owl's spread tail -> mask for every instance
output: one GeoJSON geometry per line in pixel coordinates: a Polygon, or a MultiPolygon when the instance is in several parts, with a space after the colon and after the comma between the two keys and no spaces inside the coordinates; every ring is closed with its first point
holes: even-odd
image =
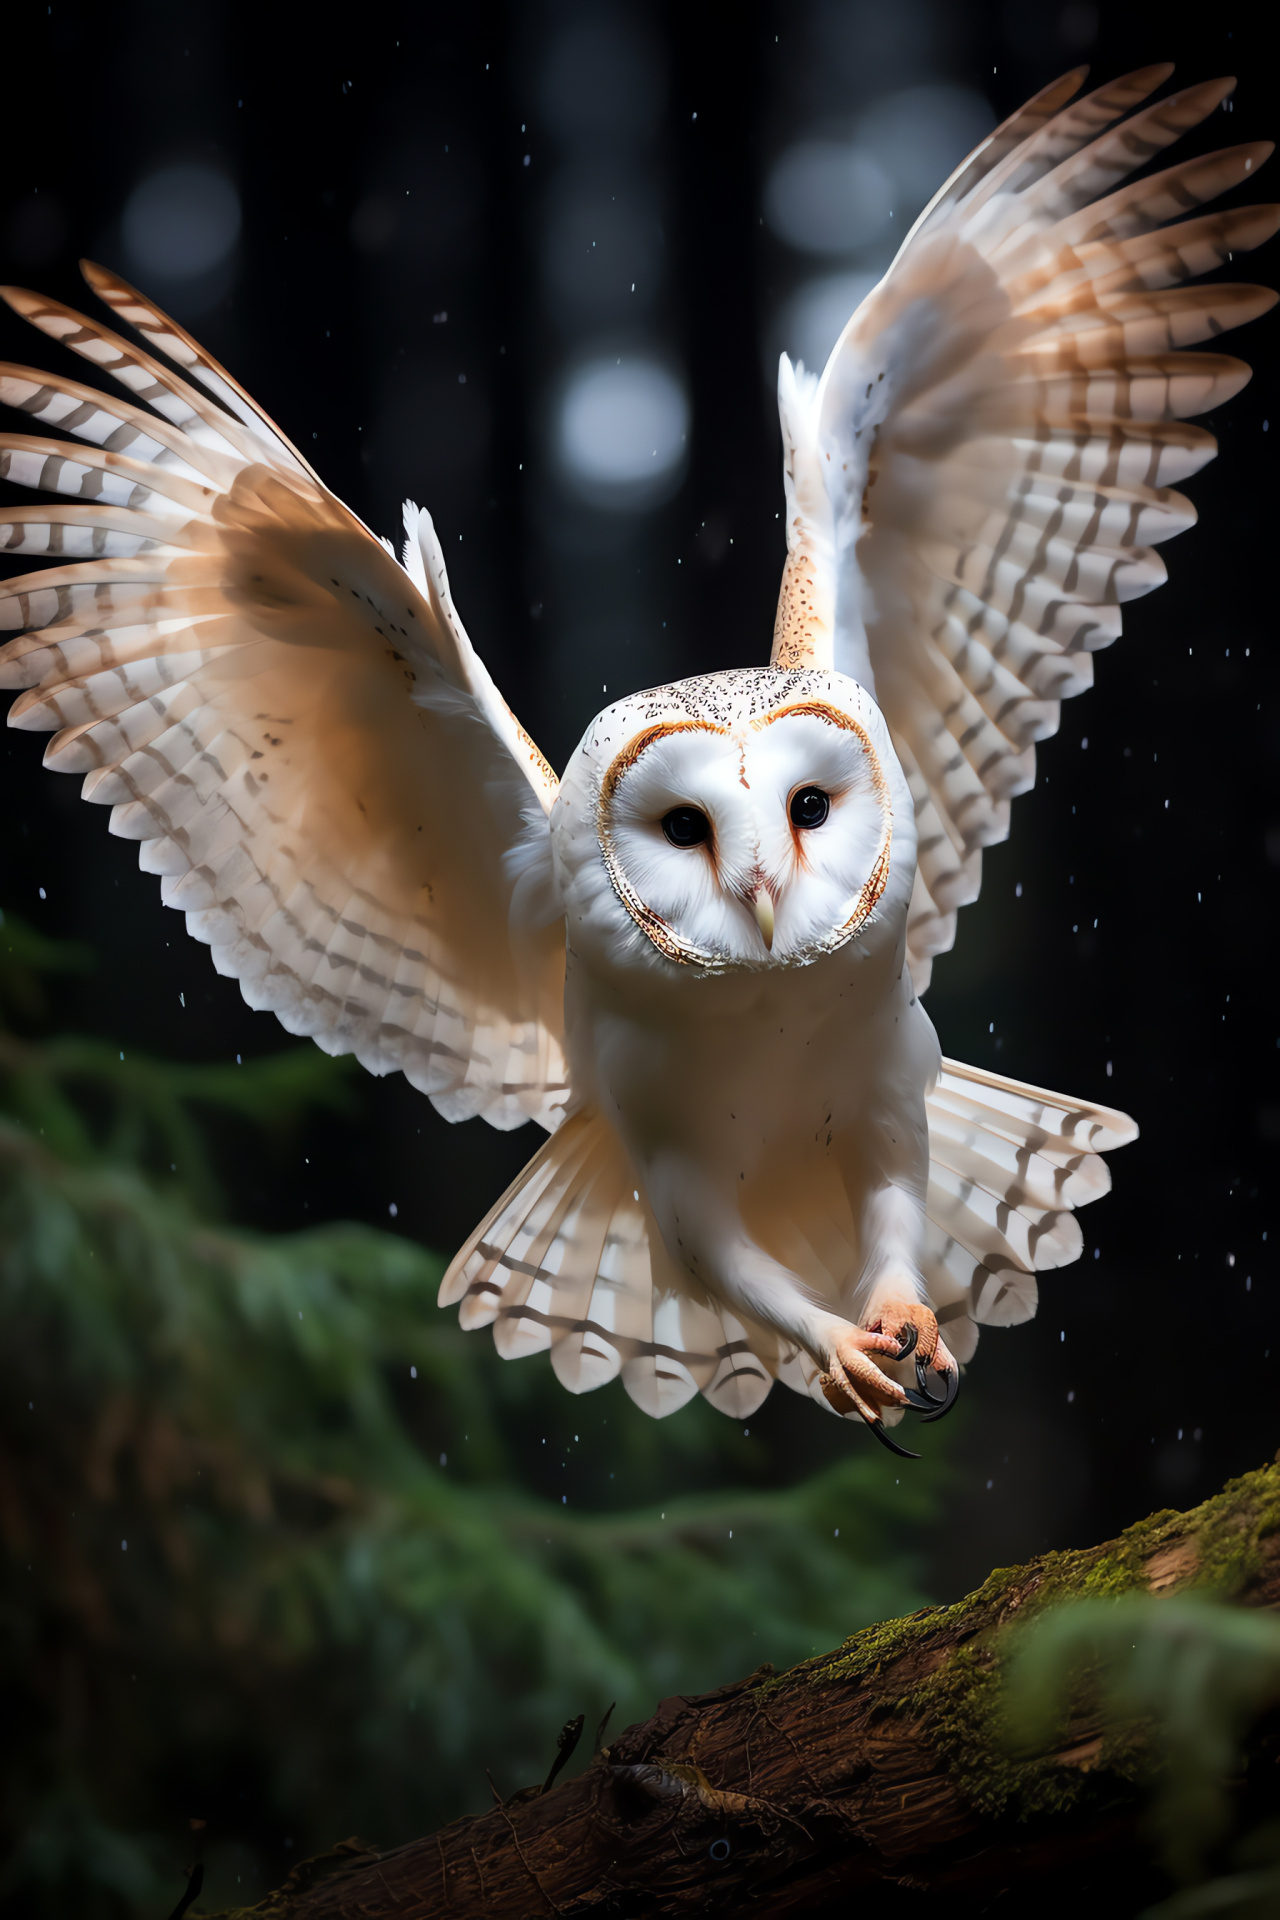
{"type": "MultiPolygon", "coordinates": [[[[748,1326],[670,1265],[616,1132],[590,1108],[571,1114],[543,1145],[460,1250],[442,1281],[438,1303],[456,1307],[466,1330],[491,1326],[498,1351],[507,1359],[547,1350],[558,1379],[572,1392],[587,1392],[619,1376],[631,1399],[656,1418],[673,1412],[699,1392],[732,1418],[751,1415],[777,1379],[825,1405],[814,1360],[759,1325],[748,1326]]],[[[1014,1325],[1036,1312],[1038,1272],[1078,1258],[1083,1240],[1073,1211],[1109,1190],[1110,1178],[1100,1155],[1137,1136],[1129,1117],[945,1059],[927,1105],[931,1152],[923,1272],[948,1345],[961,1363],[973,1356],[980,1325],[1014,1325]]],[[[829,1275],[833,1303],[849,1280],[843,1270],[829,1275]]]]}
{"type": "Polygon", "coordinates": [[[629,1397],[655,1418],[674,1412],[699,1392],[730,1417],[744,1417],[758,1406],[772,1386],[772,1373],[756,1354],[763,1330],[748,1333],[725,1307],[707,1296],[696,1297],[689,1279],[670,1270],[660,1236],[647,1215],[623,1148],[609,1123],[589,1107],[569,1116],[541,1148],[463,1246],[443,1278],[438,1304],[459,1306],[460,1325],[469,1330],[491,1325],[498,1352],[508,1359],[547,1349],[559,1380],[573,1393],[589,1391],[620,1375],[629,1397]]]}
{"type": "Polygon", "coordinates": [[[1109,1191],[1111,1177],[1100,1155],[1137,1138],[1137,1125],[1127,1115],[945,1059],[927,1105],[931,1157],[923,1270],[946,1342],[961,1363],[973,1355],[980,1324],[1007,1326],[1031,1318],[1038,1304],[1037,1272],[1062,1266],[1080,1257],[1084,1241],[1075,1210],[1109,1191]]]}

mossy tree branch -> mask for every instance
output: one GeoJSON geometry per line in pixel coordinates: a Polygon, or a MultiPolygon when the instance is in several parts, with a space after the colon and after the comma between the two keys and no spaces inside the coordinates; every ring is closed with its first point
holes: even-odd
{"type": "MultiPolygon", "coordinates": [[[[1158,1512],[1105,1546],[1048,1555],[993,1575],[965,1600],[862,1631],[836,1650],[779,1675],[767,1669],[709,1695],[666,1699],[648,1722],[626,1729],[576,1777],[545,1792],[532,1788],[426,1838],[383,1853],[354,1841],[299,1869],[254,1913],[266,1920],[382,1920],[382,1916],[599,1917],[846,1911],[850,1897],[874,1895],[876,1917],[913,1911],[928,1893],[987,1897],[1015,1887],[1036,1897],[1038,1915],[1070,1910],[1091,1893],[1110,1895],[1112,1911],[1133,1911],[1156,1891],[1135,1840],[1144,1790],[1157,1760],[1140,1728],[1119,1736],[1105,1723],[1092,1689],[1079,1689],[1052,1751],[1018,1757],[1001,1732],[1000,1669],[1023,1624],[1057,1601],[1142,1590],[1159,1595],[1191,1590],[1255,1607],[1280,1609],[1280,1466],[1248,1474],[1190,1513],[1158,1512]]],[[[1253,1748],[1274,1763],[1274,1725],[1253,1748]]]]}

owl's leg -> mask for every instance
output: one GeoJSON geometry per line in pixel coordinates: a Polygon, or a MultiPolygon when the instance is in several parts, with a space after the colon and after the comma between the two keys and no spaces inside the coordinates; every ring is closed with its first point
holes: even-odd
{"type": "Polygon", "coordinates": [[[682,1159],[659,1155],[645,1169],[650,1201],[672,1260],[733,1309],[773,1329],[785,1343],[804,1347],[822,1372],[824,1393],[838,1412],[857,1412],[883,1436],[882,1413],[886,1406],[904,1409],[912,1404],[911,1394],[874,1364],[873,1355],[895,1360],[900,1357],[900,1343],[890,1334],[857,1326],[816,1299],[799,1277],[776,1260],[750,1236],[730,1195],[693,1175],[682,1159]]]}

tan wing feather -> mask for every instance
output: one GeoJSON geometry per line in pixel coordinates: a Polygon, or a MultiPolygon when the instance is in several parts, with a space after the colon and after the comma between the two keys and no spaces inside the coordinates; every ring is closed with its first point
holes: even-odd
{"type": "Polygon", "coordinates": [[[305,457],[226,369],[181,327],[118,275],[92,262],[81,261],[81,269],[89,286],[120,319],[137,330],[160,352],[192,374],[208,392],[270,448],[282,450],[291,462],[318,481],[319,477],[305,457]]]}
{"type": "Polygon", "coordinates": [[[0,288],[0,295],[15,313],[116,380],[136,399],[150,407],[197,444],[250,463],[261,461],[293,471],[307,471],[276,435],[255,435],[149,354],[143,352],[98,323],[59,302],[19,287],[0,288]]]}
{"type": "Polygon", "coordinates": [[[1119,636],[1121,607],[1167,577],[1155,546],[1194,523],[1194,508],[1171,488],[1213,457],[1213,437],[1181,422],[1238,394],[1250,370],[1230,355],[1187,350],[1267,311],[1276,297],[1264,287],[1185,284],[1277,230],[1280,208],[1258,207],[1199,214],[1198,206],[1252,176],[1271,148],[1255,142],[1125,179],[1222,104],[1234,83],[1215,80],[1144,105],[1170,69],[1152,66],[1075,100],[1070,75],[1046,119],[1036,103],[980,147],[920,218],[887,276],[850,321],[815,392],[785,377],[780,386],[798,520],[788,542],[815,555],[814,602],[836,609],[835,664],[872,684],[912,787],[922,854],[909,920],[909,956],[918,988],[954,936],[956,908],[978,894],[981,849],[1008,834],[1010,800],[1035,782],[1035,743],[1056,731],[1060,702],[1091,684],[1090,654],[1119,636]],[[803,505],[818,480],[831,511],[806,522],[803,505]]]}
{"type": "Polygon", "coordinates": [[[221,491],[231,488],[243,463],[237,455],[211,443],[211,437],[198,441],[150,413],[82,383],[27,367],[0,363],[0,403],[27,413],[38,421],[113,452],[124,454],[157,469],[152,485],[160,485],[159,474],[170,469],[198,484],[208,479],[221,491]]]}
{"type": "MultiPolygon", "coordinates": [[[[352,1051],[376,1073],[401,1068],[452,1119],[479,1112],[501,1127],[532,1117],[554,1126],[567,1093],[560,1037],[564,939],[556,927],[512,929],[509,860],[530,807],[549,807],[555,780],[502,701],[456,619],[431,523],[415,514],[409,573],[321,485],[249,402],[234,416],[152,358],[59,304],[12,293],[9,304],[128,386],[128,402],[31,369],[0,369],[0,397],[90,446],[8,433],[0,443],[6,477],[70,497],[67,503],[0,512],[0,546],[75,560],[0,586],[0,625],[15,635],[0,652],[0,684],[23,689],[10,723],[53,732],[47,764],[86,775],[85,797],[112,807],[112,831],[140,842],[142,861],[249,1000],[332,1052],[352,1051]]],[[[193,369],[217,390],[214,362],[193,369]]]]}

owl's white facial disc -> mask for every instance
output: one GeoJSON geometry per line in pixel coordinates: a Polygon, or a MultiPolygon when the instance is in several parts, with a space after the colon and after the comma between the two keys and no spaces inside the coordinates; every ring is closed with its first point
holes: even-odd
{"type": "Polygon", "coordinates": [[[804,697],[737,722],[695,718],[660,721],[634,736],[612,761],[601,783],[598,817],[600,843],[615,892],[646,936],[668,958],[712,970],[807,963],[852,939],[866,922],[887,882],[892,821],[888,780],[871,735],[855,716],[827,700],[804,697]]]}

